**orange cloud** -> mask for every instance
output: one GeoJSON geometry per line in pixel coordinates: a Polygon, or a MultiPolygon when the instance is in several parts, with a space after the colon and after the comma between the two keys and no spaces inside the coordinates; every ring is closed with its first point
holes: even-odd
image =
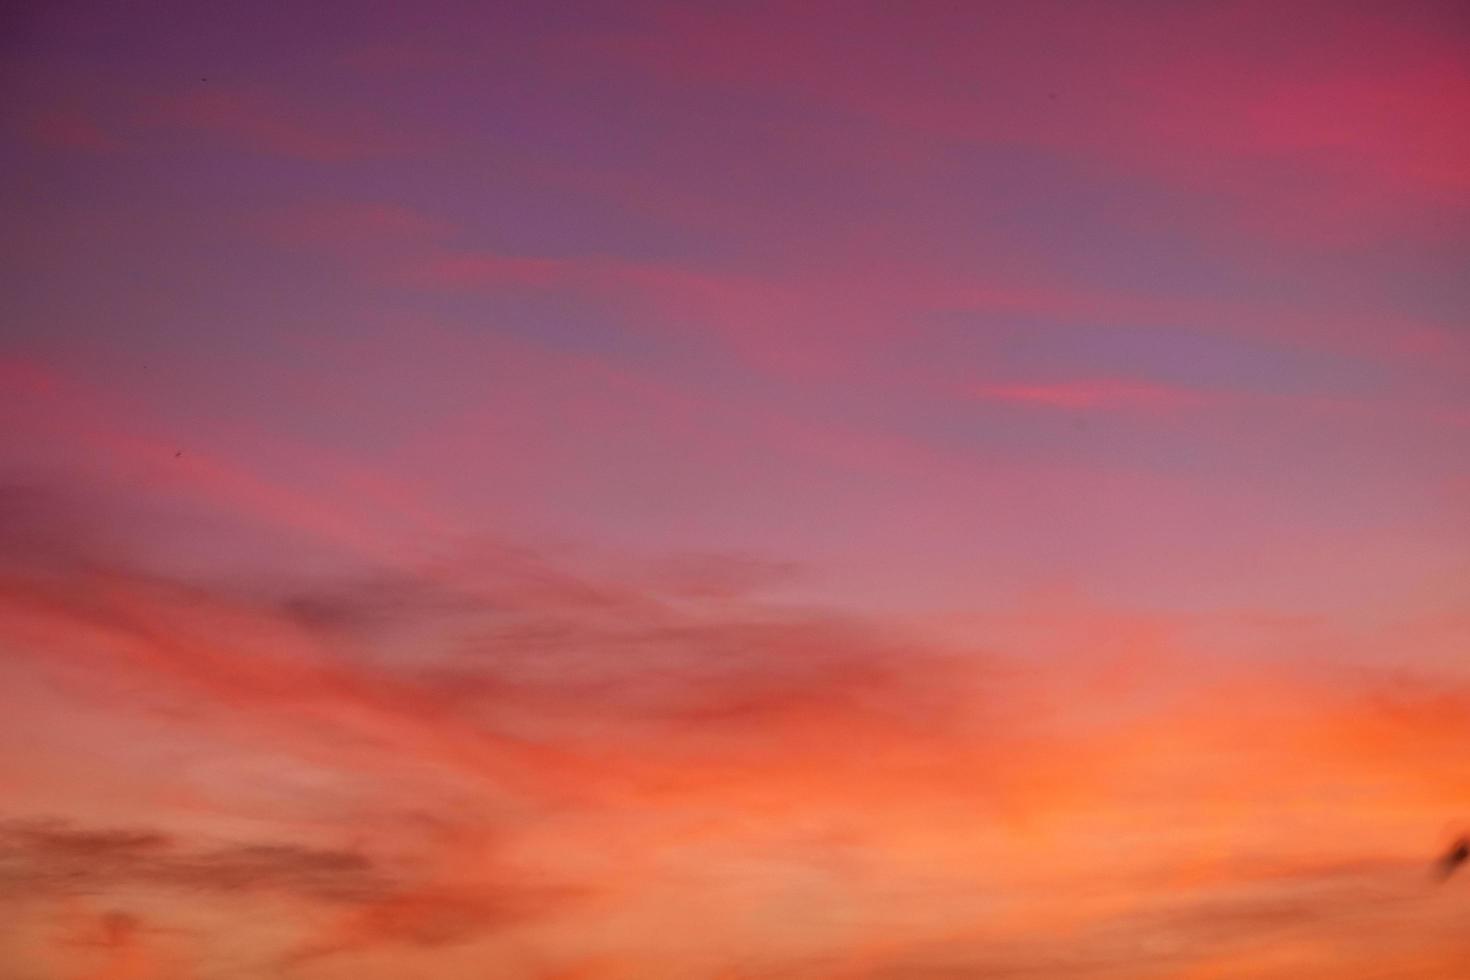
{"type": "MultiPolygon", "coordinates": [[[[741,969],[760,975],[879,976],[938,970],[1102,976],[1137,967],[1159,978],[1234,962],[1264,978],[1351,961],[1379,922],[1383,962],[1413,963],[1431,947],[1462,954],[1443,926],[1430,874],[1438,827],[1470,803],[1463,761],[1467,692],[1447,681],[1241,664],[1205,669],[1162,630],[1135,623],[1123,650],[1088,640],[1044,663],[937,646],[899,628],[831,613],[793,611],[660,580],[635,589],[519,551],[493,551],[436,572],[281,591],[183,585],[68,539],[70,522],[10,556],[0,588],[0,644],[58,683],[79,712],[151,716],[216,748],[314,772],[305,819],[265,818],[269,833],[221,835],[241,815],[221,783],[156,797],[157,828],[111,829],[79,814],[13,813],[2,838],[7,872],[33,904],[72,894],[144,895],[158,923],[183,922],[186,894],[206,909],[248,901],[266,955],[309,977],[352,966],[369,977],[432,961],[450,978],[529,943],[547,970],[628,959],[638,972],[729,970],[756,936],[762,944],[741,969]],[[828,912],[783,919],[787,903],[828,912]]],[[[146,787],[172,781],[151,762],[175,737],[106,749],[146,787]]],[[[215,941],[207,930],[184,946],[207,963],[215,941]]]]}

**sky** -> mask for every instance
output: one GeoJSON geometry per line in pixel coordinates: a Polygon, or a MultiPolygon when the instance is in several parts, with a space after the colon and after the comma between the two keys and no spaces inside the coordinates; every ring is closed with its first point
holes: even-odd
{"type": "Polygon", "coordinates": [[[1435,862],[1470,825],[1470,34],[1458,2],[1028,2],[93,3],[7,3],[0,31],[0,776],[0,975],[9,980],[1240,980],[1470,976],[1470,873],[1435,875],[1435,862]]]}

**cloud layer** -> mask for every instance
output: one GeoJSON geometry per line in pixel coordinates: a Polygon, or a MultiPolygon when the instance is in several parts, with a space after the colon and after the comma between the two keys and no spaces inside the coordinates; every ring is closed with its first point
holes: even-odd
{"type": "Polygon", "coordinates": [[[1470,253],[1470,33],[1459,3],[1017,4],[491,4],[428,0],[413,5],[26,4],[0,18],[0,201],[0,486],[0,971],[6,980],[916,978],[1446,977],[1467,974],[1463,877],[1432,873],[1470,815],[1467,264],[1470,253]]]}
{"type": "MultiPolygon", "coordinates": [[[[13,786],[0,851],[9,900],[31,914],[30,941],[46,934],[44,912],[83,901],[113,917],[108,948],[134,949],[121,922],[143,922],[193,975],[225,975],[225,932],[199,915],[246,915],[255,965],[303,976],[381,975],[431,961],[446,975],[586,968],[595,977],[740,970],[762,975],[1189,975],[1187,971],[1331,969],[1347,976],[1364,957],[1427,973],[1470,953],[1450,926],[1454,897],[1429,874],[1439,834],[1463,804],[1469,689],[1444,679],[1301,667],[1205,665],[1168,646],[1144,660],[1083,640],[1044,661],[927,641],[912,630],[656,577],[641,589],[555,564],[527,549],[477,549],[452,564],[306,587],[175,581],[93,548],[65,506],[34,490],[6,510],[36,544],[9,552],[0,602],[8,667],[87,732],[129,731],[82,756],[109,776],[75,788],[63,745],[57,772],[20,776],[38,760],[10,752],[4,767],[13,786]],[[692,944],[679,941],[685,918],[718,910],[692,944]]],[[[728,574],[748,574],[750,560],[730,558],[728,574]]]]}

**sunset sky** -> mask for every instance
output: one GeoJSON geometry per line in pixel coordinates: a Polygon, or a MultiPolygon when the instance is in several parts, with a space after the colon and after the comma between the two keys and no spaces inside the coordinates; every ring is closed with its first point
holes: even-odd
{"type": "Polygon", "coordinates": [[[20,3],[0,17],[0,980],[1389,980],[1470,977],[1470,868],[1439,881],[1433,865],[1470,826],[1470,16],[1458,1],[713,2],[20,3]]]}

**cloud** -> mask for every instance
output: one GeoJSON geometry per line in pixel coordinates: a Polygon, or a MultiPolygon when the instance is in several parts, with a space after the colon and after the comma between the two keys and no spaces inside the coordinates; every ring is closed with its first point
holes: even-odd
{"type": "Polygon", "coordinates": [[[832,970],[832,976],[911,977],[1062,977],[1098,980],[1136,976],[1195,978],[1234,976],[1287,977],[1302,971],[1347,978],[1368,978],[1388,972],[1432,976],[1421,964],[1433,963],[1440,969],[1463,961],[1470,948],[1454,928],[1451,910],[1422,888],[1417,864],[1385,862],[1374,865],[1338,868],[1301,868],[1270,878],[1240,880],[1196,896],[1119,910],[1119,914],[1069,926],[1065,943],[989,935],[985,926],[974,927],[972,936],[951,936],[898,951],[878,952],[860,960],[862,970],[832,970]],[[1382,930],[1372,938],[1361,930],[1382,930]]]}
{"type": "Polygon", "coordinates": [[[287,958],[286,964],[297,964],[385,945],[403,944],[430,949],[463,942],[565,911],[582,897],[575,889],[507,887],[498,891],[452,886],[421,888],[362,905],[337,920],[287,958]]]}
{"type": "MultiPolygon", "coordinates": [[[[394,297],[507,297],[572,304],[582,317],[615,315],[616,328],[658,343],[707,345],[768,376],[808,384],[863,381],[914,399],[953,387],[962,365],[895,369],[895,350],[945,342],[921,325],[963,317],[988,335],[1016,319],[1101,331],[1158,331],[1165,344],[1179,344],[1180,330],[1234,339],[1262,362],[1313,356],[1330,365],[1344,357],[1381,367],[1384,362],[1446,369],[1463,360],[1463,341],[1449,324],[1320,296],[1244,300],[1201,295],[1175,296],[1108,285],[1009,254],[995,261],[1000,271],[949,270],[891,255],[859,253],[825,268],[785,262],[777,268],[716,267],[675,257],[629,258],[606,254],[478,246],[475,226],[391,201],[304,202],[276,212],[260,229],[273,244],[318,256],[353,273],[368,288],[392,287],[394,297]]],[[[1208,394],[1145,379],[1103,376],[1037,383],[992,384],[981,395],[1120,402],[1209,402],[1208,394]]]]}
{"type": "Polygon", "coordinates": [[[223,895],[263,890],[325,901],[361,902],[384,895],[390,885],[362,854],[352,851],[317,849],[286,843],[187,846],[172,835],[153,830],[79,828],[64,820],[11,819],[0,825],[0,876],[12,895],[68,894],[89,895],[140,886],[223,895]]]}
{"type": "MultiPolygon", "coordinates": [[[[636,950],[581,940],[562,949],[568,962],[621,950],[644,968],[700,973],[766,936],[751,971],[826,976],[1049,970],[1101,976],[1141,961],[1159,970],[1252,955],[1254,934],[1341,945],[1354,923],[1388,922],[1383,955],[1399,957],[1415,934],[1395,916],[1414,905],[1438,845],[1426,830],[1462,801],[1455,788],[1470,694],[1440,678],[1206,662],[1179,649],[1180,625],[1141,617],[1082,621],[1054,651],[1036,660],[938,643],[890,622],[762,600],[747,584],[786,574],[784,564],[745,556],[695,555],[681,557],[594,570],[528,547],[490,546],[416,568],[315,582],[180,581],[124,550],[89,547],[85,521],[50,518],[56,528],[10,558],[0,581],[0,638],[10,663],[55,679],[80,723],[102,711],[169,731],[94,750],[156,796],[153,825],[96,827],[79,813],[35,808],[0,827],[0,865],[13,893],[34,901],[153,894],[163,923],[191,897],[200,908],[249,900],[256,925],[277,922],[279,902],[302,909],[303,924],[262,947],[306,975],[351,960],[370,971],[515,941],[541,949],[536,934],[628,935],[636,950]],[[239,778],[183,778],[224,754],[259,761],[245,776],[299,771],[297,809],[251,817],[270,832],[242,836],[239,778]],[[666,947],[661,935],[700,935],[702,953],[666,947]],[[833,915],[791,919],[789,902],[833,915]]],[[[16,522],[66,503],[38,497],[3,510],[16,522]]]]}
{"type": "Polygon", "coordinates": [[[988,385],[976,389],[976,397],[986,401],[1005,402],[1054,409],[1101,409],[1174,410],[1197,404],[1204,399],[1199,392],[1184,388],[1140,381],[1101,380],[1049,383],[988,385]]]}
{"type": "Polygon", "coordinates": [[[154,96],[144,102],[141,114],[144,124],[203,137],[231,148],[322,164],[333,164],[404,153],[410,146],[400,129],[390,127],[375,114],[360,107],[321,106],[295,94],[266,87],[202,80],[189,90],[154,96]]]}
{"type": "Polygon", "coordinates": [[[752,555],[711,552],[691,552],[672,556],[655,564],[651,572],[655,586],[674,594],[700,598],[733,598],[780,587],[799,577],[802,570],[796,562],[775,560],[752,555]]]}
{"type": "Polygon", "coordinates": [[[574,263],[554,258],[521,256],[480,250],[467,250],[456,252],[448,252],[416,264],[405,271],[405,278],[415,284],[430,288],[473,289],[497,289],[520,287],[543,288],[558,284],[576,267],[574,263]]]}
{"type": "Polygon", "coordinates": [[[93,549],[83,522],[72,522],[63,500],[34,492],[7,494],[9,529],[34,538],[29,553],[17,551],[0,593],[12,627],[27,623],[55,640],[54,656],[68,652],[100,668],[131,670],[247,708],[309,704],[333,714],[351,705],[358,722],[395,729],[399,721],[425,733],[444,725],[474,733],[477,725],[442,713],[452,705],[487,697],[507,710],[518,702],[554,714],[591,710],[636,721],[723,711],[787,711],[798,702],[837,712],[883,710],[882,685],[896,705],[918,690],[937,661],[877,628],[827,612],[725,605],[730,593],[790,567],[752,557],[680,556],[664,564],[642,589],[560,568],[532,550],[496,547],[472,552],[467,560],[305,589],[275,589],[276,596],[174,581],[93,549]],[[412,658],[394,649],[398,635],[433,644],[412,658]],[[329,656],[312,634],[347,643],[348,660],[329,656]]]}
{"type": "Polygon", "coordinates": [[[413,248],[432,242],[447,232],[446,224],[405,205],[381,202],[341,201],[323,201],[275,210],[261,220],[260,225],[272,240],[289,247],[332,252],[337,254],[369,257],[398,249],[413,248]]]}
{"type": "Polygon", "coordinates": [[[82,107],[60,106],[34,114],[29,134],[36,143],[49,149],[95,154],[111,154],[123,149],[124,144],[105,127],[94,114],[82,107]]]}
{"type": "Polygon", "coordinates": [[[1470,104],[1470,82],[1463,71],[1464,41],[1429,9],[1394,18],[1366,9],[1347,16],[1320,4],[1288,19],[1270,5],[1248,4],[1224,11],[1180,7],[1162,16],[1115,16],[1044,2],[1013,11],[988,8],[894,14],[876,7],[847,15],[841,32],[829,29],[835,13],[820,7],[777,21],[759,13],[672,9],[636,27],[583,42],[578,53],[675,84],[722,92],[755,92],[837,112],[879,127],[874,140],[1027,148],[1118,175],[1136,175],[1215,195],[1231,204],[1220,222],[1285,240],[1318,245],[1393,235],[1434,208],[1464,208],[1467,143],[1447,122],[1470,104]],[[893,50],[923,51],[923,57],[892,58],[893,50]]]}
{"type": "Polygon", "coordinates": [[[19,356],[0,361],[9,448],[28,486],[0,493],[0,873],[8,919],[0,957],[23,980],[90,976],[523,977],[1206,976],[1460,975],[1463,876],[1426,890],[1443,827],[1466,811],[1470,699],[1463,675],[1458,496],[1453,286],[1407,269],[1446,258],[1463,208],[1462,40],[1423,4],[1394,13],[1123,5],[1103,11],[1043,0],[1022,6],[612,7],[589,18],[417,9],[343,25],[330,13],[173,23],[61,13],[14,74],[34,198],[16,240],[19,356]],[[428,161],[407,115],[460,129],[454,153],[428,161]],[[551,526],[609,535],[554,545],[551,526]],[[1352,663],[1420,665],[1420,676],[1352,663]]]}
{"type": "MultiPolygon", "coordinates": [[[[225,903],[236,908],[252,900],[274,899],[302,903],[324,924],[280,956],[284,966],[393,945],[432,947],[461,943],[557,912],[582,897],[583,889],[536,883],[533,879],[503,871],[493,882],[470,878],[440,885],[423,879],[423,869],[374,861],[358,850],[307,847],[293,843],[213,843],[190,841],[156,830],[84,829],[64,820],[31,818],[0,821],[0,883],[8,903],[97,901],[152,902],[225,903]]],[[[101,917],[99,934],[71,939],[70,946],[101,946],[114,951],[114,960],[138,946],[138,916],[118,910],[101,917]]]]}

